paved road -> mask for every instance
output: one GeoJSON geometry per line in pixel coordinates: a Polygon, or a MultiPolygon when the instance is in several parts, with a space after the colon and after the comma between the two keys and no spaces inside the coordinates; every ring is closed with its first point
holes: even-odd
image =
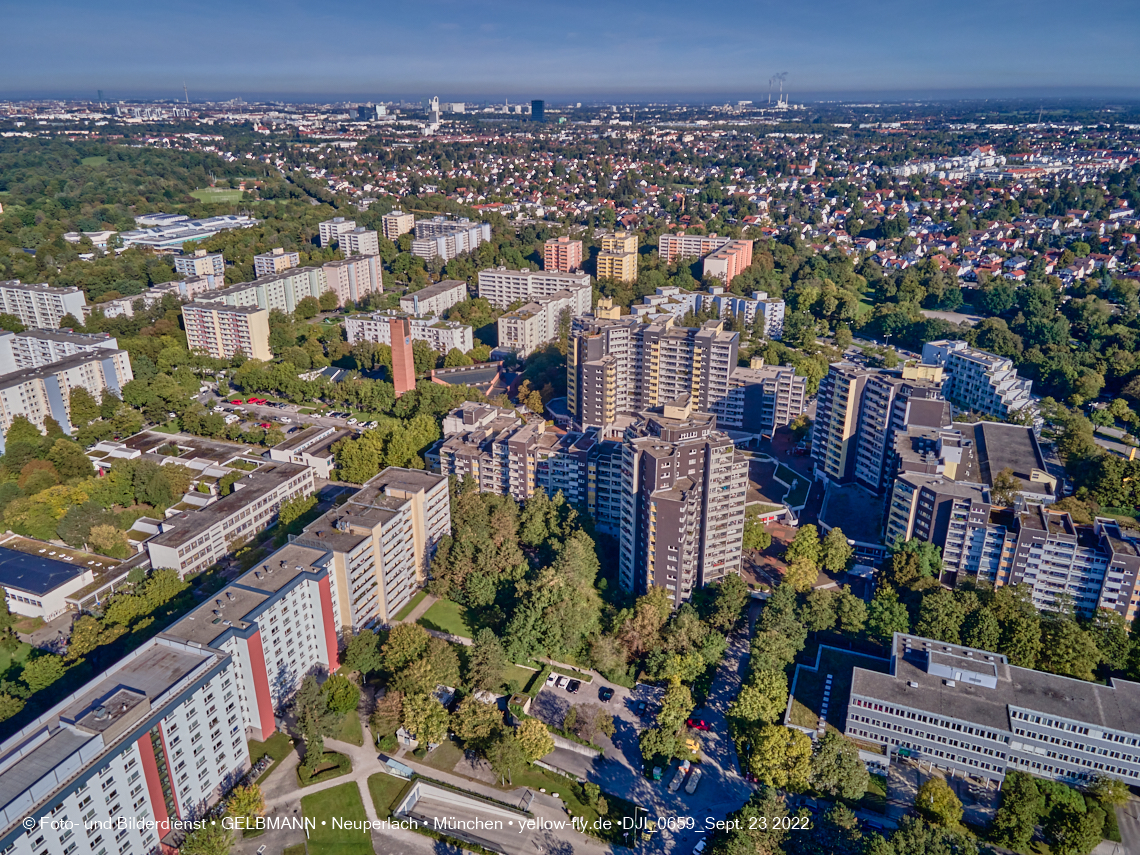
{"type": "Polygon", "coordinates": [[[1123,843],[1122,850],[1118,855],[1140,855],[1140,800],[1131,797],[1126,804],[1116,808],[1116,813],[1123,843]]]}

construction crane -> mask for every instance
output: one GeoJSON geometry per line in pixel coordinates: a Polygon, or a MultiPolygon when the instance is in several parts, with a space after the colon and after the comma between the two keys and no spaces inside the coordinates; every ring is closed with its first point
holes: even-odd
{"type": "Polygon", "coordinates": [[[189,103],[188,96],[188,90],[185,81],[184,82],[184,92],[185,102],[188,106],[189,103]]]}

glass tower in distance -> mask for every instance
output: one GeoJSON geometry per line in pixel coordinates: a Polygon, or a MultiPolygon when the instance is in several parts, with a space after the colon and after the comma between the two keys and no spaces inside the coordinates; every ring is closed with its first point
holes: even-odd
{"type": "Polygon", "coordinates": [[[544,100],[532,100],[531,120],[535,122],[544,122],[545,120],[544,114],[545,104],[544,100]]]}

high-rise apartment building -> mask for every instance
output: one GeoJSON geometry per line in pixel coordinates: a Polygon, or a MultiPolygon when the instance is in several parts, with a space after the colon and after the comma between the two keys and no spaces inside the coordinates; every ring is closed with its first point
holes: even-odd
{"type": "Polygon", "coordinates": [[[299,266],[300,262],[299,252],[287,252],[278,246],[267,253],[259,254],[254,256],[254,272],[256,277],[269,276],[299,266]]]}
{"type": "Polygon", "coordinates": [[[987,417],[1003,419],[1014,413],[1025,412],[1036,418],[1036,407],[1031,396],[1032,380],[1019,376],[1010,359],[972,348],[966,342],[942,340],[923,344],[923,363],[944,366],[947,377],[944,389],[945,397],[958,408],[975,412],[987,417]]]}
{"type": "Polygon", "coordinates": [[[938,427],[949,423],[950,416],[944,405],[941,390],[943,378],[941,369],[935,366],[909,364],[898,370],[879,370],[867,368],[848,362],[832,363],[820,384],[817,400],[817,414],[812,433],[812,452],[817,478],[834,482],[858,481],[878,494],[886,488],[894,474],[890,459],[896,433],[910,424],[938,427]],[[934,402],[925,408],[917,406],[919,400],[934,402]]]}
{"type": "Polygon", "coordinates": [[[702,270],[704,276],[710,276],[721,280],[727,285],[731,283],[733,278],[752,264],[753,240],[731,240],[722,247],[716,250],[705,257],[702,270]]]}
{"type": "Polygon", "coordinates": [[[567,235],[546,240],[544,244],[544,269],[550,271],[557,271],[569,273],[578,271],[582,262],[583,246],[581,240],[571,240],[567,235]]]}
{"type": "Polygon", "coordinates": [[[80,320],[86,316],[86,303],[84,293],[75,287],[61,288],[45,284],[26,284],[16,280],[0,281],[0,312],[15,315],[27,328],[58,329],[64,316],[69,315],[80,320]]]}
{"type": "Polygon", "coordinates": [[[0,770],[6,783],[0,795],[5,811],[0,817],[0,847],[14,855],[54,853],[160,852],[172,826],[166,823],[199,818],[250,768],[247,739],[265,740],[275,732],[275,712],[293,695],[305,674],[337,670],[337,640],[341,629],[334,604],[342,595],[329,568],[329,552],[289,543],[205,601],[190,613],[84,684],[59,690],[60,700],[0,745],[0,770]]]}
{"type": "Polygon", "coordinates": [[[710,402],[710,411],[716,415],[718,428],[757,435],[771,436],[777,428],[788,425],[804,412],[806,400],[806,378],[797,375],[794,369],[784,366],[764,366],[762,358],[754,357],[752,367],[736,367],[730,376],[729,392],[726,398],[710,402]]]}
{"type": "Polygon", "coordinates": [[[119,397],[123,386],[133,378],[129,356],[125,350],[98,347],[34,367],[21,367],[0,376],[0,450],[14,418],[22,415],[41,430],[49,417],[55,420],[67,435],[73,433],[70,421],[70,396],[72,388],[83,387],[98,401],[106,389],[119,397]]]}
{"type": "Polygon", "coordinates": [[[382,216],[382,228],[384,237],[394,242],[402,235],[413,231],[415,224],[414,215],[400,210],[394,210],[382,216]]]}
{"type": "Polygon", "coordinates": [[[702,309],[714,308],[722,319],[732,315],[748,327],[755,327],[758,317],[760,321],[759,332],[765,338],[781,340],[785,314],[785,304],[783,300],[769,299],[767,292],[753,291],[750,299],[725,292],[724,286],[712,286],[703,298],[702,309]]]}
{"type": "Polygon", "coordinates": [[[350,231],[342,232],[339,237],[339,246],[344,252],[346,256],[358,255],[369,256],[375,256],[379,254],[379,245],[377,231],[359,227],[350,231]]]}
{"type": "Polygon", "coordinates": [[[388,319],[389,329],[389,342],[392,353],[392,380],[397,398],[403,394],[414,389],[416,384],[416,375],[410,321],[406,318],[393,318],[388,319]]]}
{"type": "Polygon", "coordinates": [[[420,220],[415,223],[415,239],[412,243],[412,254],[428,260],[437,257],[447,261],[463,253],[472,251],[491,239],[491,226],[487,223],[477,223],[465,218],[453,220],[440,216],[427,220],[420,220]]]}
{"type": "Polygon", "coordinates": [[[636,317],[577,316],[573,321],[567,359],[568,405],[572,419],[582,427],[609,427],[618,415],[634,413],[685,397],[697,411],[728,413],[736,407],[728,403],[738,385],[731,379],[737,367],[738,334],[724,331],[721,321],[709,321],[698,328],[675,327],[672,316],[653,323],[641,323],[636,317]]]}
{"type": "Polygon", "coordinates": [[[339,624],[354,629],[390,624],[426,578],[427,569],[441,539],[451,532],[449,487],[446,476],[389,466],[341,505],[311,523],[293,542],[331,552],[330,573],[334,574],[337,590],[344,593],[337,602],[339,624]]]}
{"type": "Polygon", "coordinates": [[[628,283],[636,281],[638,268],[638,240],[637,235],[622,231],[602,235],[601,240],[601,250],[597,260],[597,278],[602,279],[611,279],[628,283]]]}
{"type": "Polygon", "coordinates": [[[601,440],[596,431],[564,433],[548,429],[544,420],[524,421],[515,411],[469,401],[443,418],[444,437],[424,455],[434,471],[449,476],[472,478],[480,491],[512,496],[521,503],[540,489],[552,496],[561,491],[569,503],[586,509],[600,531],[616,534],[620,527],[621,509],[621,446],[619,442],[601,440]]]}
{"type": "Polygon", "coordinates": [[[417,291],[405,295],[400,298],[400,310],[419,317],[441,315],[452,306],[464,301],[468,298],[467,283],[461,280],[445,280],[429,285],[417,291]]]}
{"type": "Polygon", "coordinates": [[[107,333],[82,334],[58,330],[29,330],[18,334],[0,330],[0,375],[22,370],[41,367],[78,354],[99,353],[106,351],[119,352],[117,340],[107,333]]]}
{"type": "Polygon", "coordinates": [[[685,398],[641,414],[641,418],[626,431],[623,443],[623,501],[620,536],[619,581],[625,589],[642,594],[654,585],[665,588],[676,606],[690,599],[694,590],[740,570],[747,485],[747,461],[737,457],[731,439],[715,427],[715,415],[694,412],[685,398]]]}
{"type": "MultiPolygon", "coordinates": [[[[445,354],[454,348],[466,353],[473,348],[473,327],[455,322],[438,320],[434,318],[412,318],[408,318],[413,340],[426,341],[434,350],[445,354]]],[[[397,316],[395,312],[389,311],[360,315],[350,315],[344,320],[347,342],[369,341],[391,345],[391,330],[390,320],[397,316]]]]}
{"type": "Polygon", "coordinates": [[[324,290],[336,292],[339,306],[346,306],[363,300],[370,294],[383,292],[381,264],[378,255],[352,255],[345,259],[326,262],[321,269],[324,275],[324,290]]]}
{"type": "Polygon", "coordinates": [[[174,263],[175,271],[185,277],[213,276],[224,282],[225,265],[224,256],[220,253],[209,253],[203,249],[199,249],[190,255],[179,255],[174,257],[174,263]]]}
{"type": "Polygon", "coordinates": [[[486,299],[496,307],[505,308],[517,302],[527,303],[541,297],[546,297],[563,290],[591,289],[591,280],[589,274],[583,272],[567,273],[546,270],[532,271],[526,268],[515,271],[501,267],[479,271],[478,276],[478,296],[486,299]]]}
{"type": "Polygon", "coordinates": [[[239,350],[250,359],[271,360],[273,355],[269,345],[269,311],[256,305],[234,306],[217,303],[194,302],[186,304],[181,308],[189,349],[203,351],[217,359],[231,359],[239,350]]]}
{"type": "Polygon", "coordinates": [[[330,220],[319,223],[318,227],[321,246],[325,248],[339,242],[341,236],[356,229],[356,222],[342,217],[336,217],[330,220]]]}
{"type": "Polygon", "coordinates": [[[707,235],[687,234],[683,231],[674,234],[663,234],[659,239],[658,253],[661,260],[668,265],[679,259],[684,258],[700,259],[718,250],[730,242],[731,238],[719,237],[715,232],[707,235]]]}
{"type": "Polygon", "coordinates": [[[538,298],[500,317],[497,323],[499,348],[508,349],[525,358],[546,343],[556,340],[563,325],[569,330],[572,318],[589,311],[593,291],[588,287],[576,287],[571,290],[563,290],[538,298]]]}

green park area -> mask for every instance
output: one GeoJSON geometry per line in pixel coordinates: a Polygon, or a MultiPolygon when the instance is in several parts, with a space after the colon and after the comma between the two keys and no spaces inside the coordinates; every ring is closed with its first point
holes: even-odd
{"type": "Polygon", "coordinates": [[[216,203],[232,203],[241,201],[244,195],[244,191],[233,189],[207,188],[193,191],[189,194],[193,197],[203,202],[216,203]]]}
{"type": "Polygon", "coordinates": [[[316,820],[316,827],[310,831],[308,843],[309,851],[323,855],[374,855],[370,834],[347,828],[336,828],[329,820],[335,816],[343,820],[345,824],[364,823],[367,819],[358,785],[354,781],[305,796],[301,800],[302,816],[316,820]]]}
{"type": "Polygon", "coordinates": [[[418,623],[428,629],[466,638],[473,638],[473,633],[467,622],[465,615],[466,608],[449,600],[440,599],[432,605],[424,615],[419,619],[418,623]]]}

